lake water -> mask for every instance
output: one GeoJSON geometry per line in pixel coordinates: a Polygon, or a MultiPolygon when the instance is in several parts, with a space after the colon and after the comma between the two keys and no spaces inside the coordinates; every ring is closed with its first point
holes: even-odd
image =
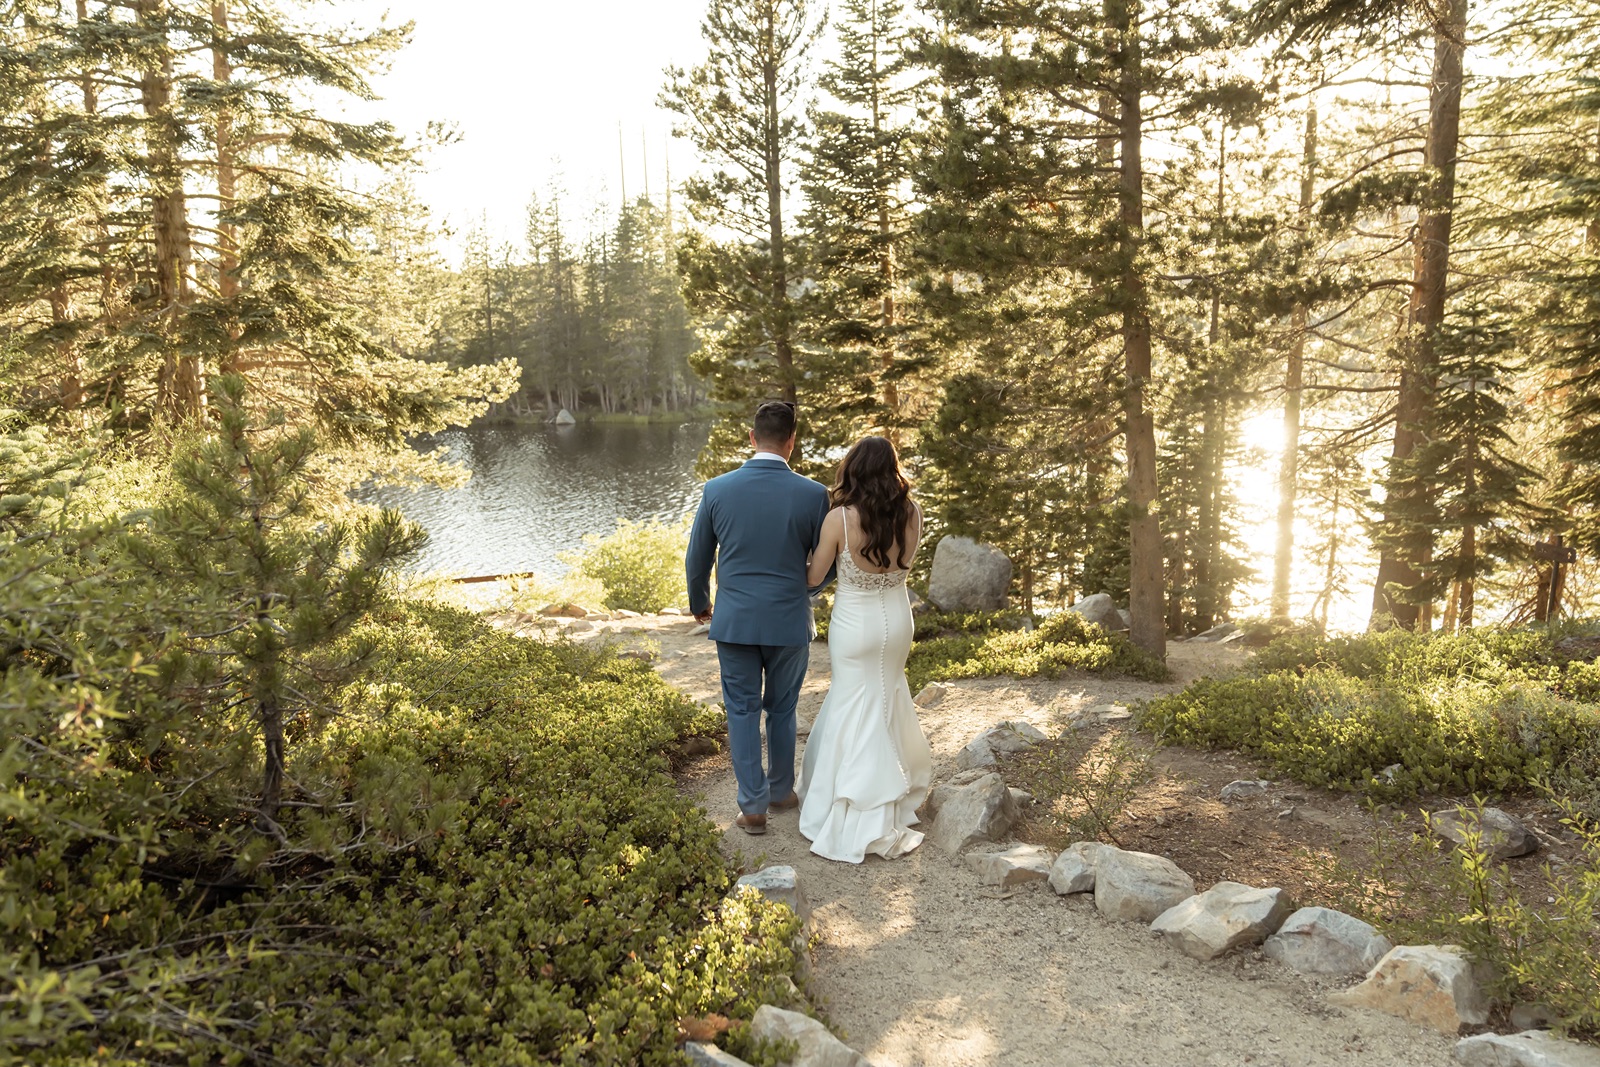
{"type": "Polygon", "coordinates": [[[361,500],[394,508],[428,529],[432,541],[412,569],[464,576],[534,571],[550,577],[566,572],[559,554],[581,547],[585,535],[611,533],[618,519],[644,520],[657,515],[674,521],[696,505],[701,486],[692,469],[709,431],[707,425],[622,425],[588,424],[565,428],[520,424],[494,424],[449,431],[417,441],[419,451],[448,446],[451,460],[472,470],[471,480],[460,489],[385,489],[361,493],[361,500]]]}

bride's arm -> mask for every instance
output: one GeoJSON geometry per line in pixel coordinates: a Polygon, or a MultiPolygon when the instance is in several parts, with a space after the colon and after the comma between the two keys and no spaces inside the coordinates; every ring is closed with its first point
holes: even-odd
{"type": "Polygon", "coordinates": [[[822,526],[818,544],[811,557],[808,568],[807,580],[808,588],[815,590],[822,585],[836,561],[841,542],[840,535],[843,512],[836,509],[828,514],[822,526]]]}

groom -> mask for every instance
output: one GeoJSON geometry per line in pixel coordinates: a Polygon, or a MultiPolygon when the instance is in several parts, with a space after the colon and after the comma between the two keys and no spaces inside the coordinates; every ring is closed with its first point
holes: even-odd
{"type": "Polygon", "coordinates": [[[825,487],[790,470],[787,462],[795,443],[796,421],[794,405],[770,400],[756,410],[750,437],[755,454],[739,468],[707,482],[693,525],[686,558],[690,607],[697,621],[711,623],[710,636],[717,644],[732,761],[738,786],[739,826],[749,834],[765,833],[769,808],[785,810],[799,806],[795,790],[796,708],[814,631],[807,581],[807,558],[817,544],[830,502],[825,487]],[[713,617],[709,582],[715,559],[719,598],[713,617]],[[761,716],[766,711],[767,761],[762,761],[761,716]]]}

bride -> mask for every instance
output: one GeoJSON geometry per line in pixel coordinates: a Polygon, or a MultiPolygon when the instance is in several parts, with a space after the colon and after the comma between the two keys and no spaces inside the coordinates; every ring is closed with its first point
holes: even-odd
{"type": "Polygon", "coordinates": [[[830,859],[860,864],[868,851],[889,859],[904,855],[919,846],[924,834],[911,829],[932,780],[932,751],[919,725],[904,671],[914,629],[905,582],[921,533],[921,517],[890,441],[876,436],[861,439],[842,460],[808,577],[811,587],[819,586],[837,560],[837,585],[828,638],[832,675],[831,687],[809,737],[802,764],[800,831],[812,843],[811,851],[830,859]]]}

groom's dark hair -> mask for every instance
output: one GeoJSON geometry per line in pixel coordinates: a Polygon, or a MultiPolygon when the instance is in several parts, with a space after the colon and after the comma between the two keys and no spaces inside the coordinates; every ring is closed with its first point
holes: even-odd
{"type": "Polygon", "coordinates": [[[755,414],[752,427],[756,444],[779,446],[794,436],[796,427],[795,405],[785,401],[766,401],[760,405],[755,414]]]}

